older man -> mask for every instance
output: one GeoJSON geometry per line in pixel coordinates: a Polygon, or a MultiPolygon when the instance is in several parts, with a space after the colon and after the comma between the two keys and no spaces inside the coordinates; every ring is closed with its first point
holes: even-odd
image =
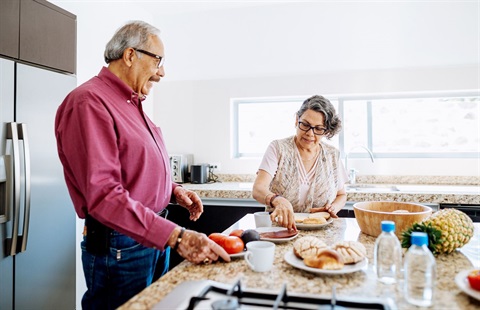
{"type": "Polygon", "coordinates": [[[195,263],[216,261],[220,257],[226,261],[230,260],[228,254],[204,234],[182,228],[162,216],[162,212],[171,200],[190,210],[190,220],[197,220],[203,212],[202,202],[194,192],[186,190],[171,181],[169,159],[161,132],[142,110],[142,102],[151,90],[152,86],[164,76],[164,47],[156,28],[144,22],[134,20],[118,30],[106,46],[104,57],[108,67],[103,67],[98,75],[78,87],[67,96],[57,111],[55,127],[59,157],[63,165],[65,178],[76,212],[80,218],[85,219],[84,239],[81,245],[83,267],[88,288],[81,302],[84,309],[115,309],[151,283],[156,263],[160,256],[168,263],[168,247],[174,248],[182,257],[195,263]]]}

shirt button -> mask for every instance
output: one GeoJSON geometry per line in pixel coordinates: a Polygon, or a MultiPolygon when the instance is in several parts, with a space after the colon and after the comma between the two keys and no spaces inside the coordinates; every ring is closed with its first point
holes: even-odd
{"type": "Polygon", "coordinates": [[[129,100],[127,100],[127,103],[131,103],[131,101],[129,100]]]}

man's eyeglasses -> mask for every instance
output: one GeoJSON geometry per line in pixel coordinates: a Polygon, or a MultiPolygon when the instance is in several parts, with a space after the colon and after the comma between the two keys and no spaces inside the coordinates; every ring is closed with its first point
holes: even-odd
{"type": "Polygon", "coordinates": [[[157,67],[158,68],[160,68],[164,63],[164,57],[160,56],[155,54],[141,49],[133,48],[136,51],[144,54],[157,59],[158,60],[157,67]]]}
{"type": "Polygon", "coordinates": [[[327,131],[327,129],[319,126],[314,126],[316,127],[311,126],[308,124],[301,121],[299,121],[298,124],[299,129],[303,131],[308,132],[311,128],[315,135],[324,135],[327,131]]]}

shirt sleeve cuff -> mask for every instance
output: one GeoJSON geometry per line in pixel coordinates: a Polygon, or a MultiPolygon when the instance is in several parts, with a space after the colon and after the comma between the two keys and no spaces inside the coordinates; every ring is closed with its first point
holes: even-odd
{"type": "Polygon", "coordinates": [[[155,221],[148,233],[149,237],[144,244],[146,246],[161,250],[163,250],[166,248],[168,240],[170,236],[173,231],[178,225],[168,220],[158,216],[155,221]]]}

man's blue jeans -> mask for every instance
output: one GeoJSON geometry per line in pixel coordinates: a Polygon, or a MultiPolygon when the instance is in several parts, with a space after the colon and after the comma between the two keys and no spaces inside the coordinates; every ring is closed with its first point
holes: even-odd
{"type": "Polygon", "coordinates": [[[116,309],[145,288],[152,283],[156,265],[158,260],[163,260],[165,268],[163,274],[168,271],[170,251],[169,247],[165,251],[161,251],[145,247],[134,240],[113,230],[110,237],[110,247],[108,255],[93,255],[86,251],[86,243],[85,238],[81,243],[83,268],[87,286],[87,290],[82,299],[82,309],[116,309]]]}

